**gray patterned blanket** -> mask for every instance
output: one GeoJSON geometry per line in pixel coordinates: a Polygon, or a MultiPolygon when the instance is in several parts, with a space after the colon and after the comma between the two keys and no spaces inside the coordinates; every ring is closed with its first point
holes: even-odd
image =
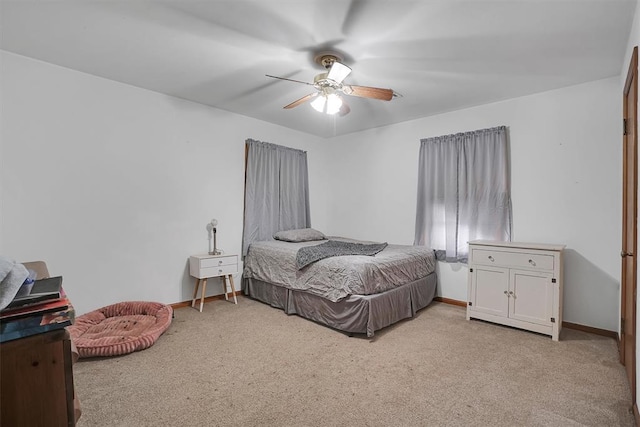
{"type": "Polygon", "coordinates": [[[356,243],[341,241],[330,240],[319,245],[303,247],[298,250],[296,256],[296,263],[299,270],[314,262],[330,257],[350,255],[360,255],[373,256],[382,251],[387,245],[387,243],[367,244],[356,243]]]}

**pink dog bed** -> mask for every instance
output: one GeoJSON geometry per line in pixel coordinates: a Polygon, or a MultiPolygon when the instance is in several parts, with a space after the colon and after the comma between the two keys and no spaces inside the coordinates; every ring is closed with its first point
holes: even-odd
{"type": "Polygon", "coordinates": [[[73,342],[77,348],[80,358],[122,355],[150,347],[171,324],[173,310],[171,306],[154,302],[132,301],[134,302],[123,302],[107,306],[82,315],[76,318],[74,324],[68,327],[73,342]]]}

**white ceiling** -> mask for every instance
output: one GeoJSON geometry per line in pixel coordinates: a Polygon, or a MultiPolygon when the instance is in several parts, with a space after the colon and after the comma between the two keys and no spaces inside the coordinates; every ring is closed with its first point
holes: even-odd
{"type": "Polygon", "coordinates": [[[600,0],[406,1],[324,0],[288,1],[265,0],[193,1],[0,1],[0,47],[5,50],[113,80],[156,91],[324,137],[330,137],[598,79],[619,75],[636,4],[635,0],[600,0]],[[311,82],[322,69],[312,61],[316,52],[326,50],[338,50],[354,70],[344,83],[393,89],[404,96],[388,101],[348,97],[351,113],[341,118],[316,113],[308,103],[287,111],[281,107],[315,90],[310,86],[266,78],[265,73],[311,82]]]}

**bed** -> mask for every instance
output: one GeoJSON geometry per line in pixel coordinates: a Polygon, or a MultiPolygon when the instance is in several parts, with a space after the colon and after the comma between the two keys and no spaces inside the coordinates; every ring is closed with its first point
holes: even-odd
{"type": "Polygon", "coordinates": [[[435,254],[433,250],[424,246],[388,245],[374,256],[360,255],[330,256],[298,269],[297,254],[303,248],[318,245],[331,241],[348,242],[365,245],[372,243],[337,237],[327,239],[295,242],[277,240],[253,242],[249,247],[244,262],[242,286],[246,295],[280,309],[289,314],[294,314],[350,334],[365,334],[372,338],[376,331],[404,319],[413,317],[418,311],[430,304],[436,294],[435,254]]]}

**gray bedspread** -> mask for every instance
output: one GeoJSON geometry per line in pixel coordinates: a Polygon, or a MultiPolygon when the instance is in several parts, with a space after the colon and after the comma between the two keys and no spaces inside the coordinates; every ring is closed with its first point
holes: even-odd
{"type": "MultiPolygon", "coordinates": [[[[358,255],[339,256],[327,258],[313,263],[299,271],[297,267],[297,252],[301,247],[320,245],[325,241],[294,243],[279,241],[252,242],[244,261],[243,277],[257,279],[291,289],[305,291],[325,298],[331,301],[336,302],[350,295],[368,295],[383,292],[426,276],[435,270],[435,258],[433,249],[421,246],[397,245],[390,244],[374,257],[358,255]]],[[[330,239],[369,244],[373,243],[333,237],[330,239]]]]}
{"type": "Polygon", "coordinates": [[[350,242],[333,240],[328,241],[317,245],[306,246],[301,248],[297,251],[296,260],[298,269],[301,269],[312,263],[329,257],[351,255],[358,255],[373,256],[383,250],[387,245],[387,243],[381,243],[367,244],[350,242]]]}

